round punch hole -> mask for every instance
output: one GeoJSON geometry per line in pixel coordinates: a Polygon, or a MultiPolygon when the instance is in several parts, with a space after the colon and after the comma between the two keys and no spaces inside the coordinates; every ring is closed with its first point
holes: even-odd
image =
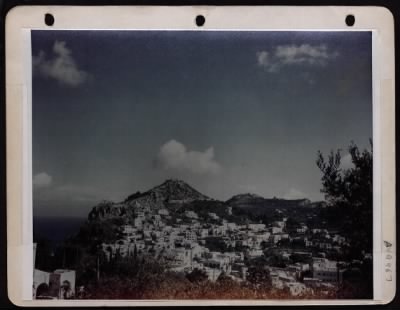
{"type": "Polygon", "coordinates": [[[53,15],[49,13],[46,13],[45,16],[44,21],[45,19],[45,23],[47,26],[51,26],[53,25],[55,20],[53,15]]]}
{"type": "Polygon", "coordinates": [[[205,17],[202,15],[197,15],[195,21],[197,26],[201,27],[202,26],[205,24],[205,17]]]}
{"type": "Polygon", "coordinates": [[[346,25],[351,27],[352,26],[355,24],[355,19],[354,15],[350,15],[352,14],[348,15],[347,14],[345,21],[346,25]]]}

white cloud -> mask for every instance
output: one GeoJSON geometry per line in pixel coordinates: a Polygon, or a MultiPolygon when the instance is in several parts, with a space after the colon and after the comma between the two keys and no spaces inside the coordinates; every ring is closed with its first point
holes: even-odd
{"type": "Polygon", "coordinates": [[[274,72],[277,71],[278,67],[277,63],[274,62],[273,56],[273,54],[271,58],[271,54],[267,51],[260,51],[256,53],[258,65],[266,69],[270,72],[274,72]]]}
{"type": "Polygon", "coordinates": [[[269,52],[265,51],[261,51],[256,53],[257,57],[258,65],[266,67],[270,66],[270,56],[269,52]]]}
{"type": "Polygon", "coordinates": [[[294,188],[291,188],[284,196],[283,198],[286,199],[302,199],[307,197],[305,193],[301,192],[301,191],[294,188]]]}
{"type": "Polygon", "coordinates": [[[53,46],[52,53],[52,57],[48,58],[47,57],[44,51],[40,51],[39,55],[33,57],[33,66],[34,72],[39,74],[45,77],[52,78],[58,81],[59,83],[73,87],[79,86],[87,81],[89,74],[83,70],[80,70],[72,56],[70,49],[68,49],[64,41],[56,41],[53,46]]]}
{"type": "Polygon", "coordinates": [[[221,168],[218,162],[215,161],[214,156],[214,150],[212,146],[203,152],[189,150],[181,143],[175,140],[170,140],[161,146],[157,158],[157,164],[164,169],[169,170],[173,170],[181,172],[189,172],[195,174],[216,174],[220,172],[221,168]]]}
{"type": "Polygon", "coordinates": [[[42,173],[39,173],[34,176],[33,177],[33,186],[36,188],[42,188],[50,186],[52,183],[52,177],[45,172],[40,172],[42,173]]]}
{"type": "Polygon", "coordinates": [[[295,45],[277,46],[275,53],[276,57],[281,60],[283,64],[300,64],[304,63],[312,65],[325,65],[327,61],[333,57],[336,57],[334,53],[330,53],[325,45],[314,46],[307,44],[297,46],[295,45]]]}
{"type": "Polygon", "coordinates": [[[303,44],[301,45],[279,45],[272,51],[258,51],[256,54],[258,65],[270,72],[277,72],[283,66],[295,65],[324,66],[331,60],[338,56],[338,52],[329,50],[327,46],[322,44],[318,45],[303,44]]]}
{"type": "Polygon", "coordinates": [[[269,61],[269,53],[266,51],[260,51],[262,52],[257,52],[257,56],[258,64],[262,66],[268,66],[270,64],[269,61]]]}

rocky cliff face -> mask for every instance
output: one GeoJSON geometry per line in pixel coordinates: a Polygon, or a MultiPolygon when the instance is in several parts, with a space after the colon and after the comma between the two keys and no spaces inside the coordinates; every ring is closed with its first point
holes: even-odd
{"type": "Polygon", "coordinates": [[[151,207],[163,207],[165,203],[182,203],[194,201],[199,200],[210,200],[210,198],[202,194],[193,188],[183,181],[179,180],[168,180],[161,184],[162,185],[157,186],[150,190],[131,199],[126,200],[126,203],[130,204],[141,205],[145,205],[147,204],[151,207]]]}
{"type": "Polygon", "coordinates": [[[133,215],[133,210],[128,209],[126,204],[122,203],[116,203],[109,201],[104,201],[93,207],[88,216],[88,220],[93,220],[111,218],[120,217],[125,216],[132,212],[133,215]]]}

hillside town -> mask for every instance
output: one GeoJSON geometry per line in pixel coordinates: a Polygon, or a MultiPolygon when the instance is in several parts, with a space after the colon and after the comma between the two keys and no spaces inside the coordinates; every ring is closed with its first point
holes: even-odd
{"type": "MultiPolygon", "coordinates": [[[[269,199],[253,194],[239,194],[224,202],[212,199],[198,192],[183,181],[175,180],[168,180],[162,184],[144,193],[138,192],[128,197],[125,201],[118,203],[103,201],[93,208],[83,229],[75,237],[77,242],[84,240],[86,246],[90,246],[91,240],[96,238],[96,247],[101,253],[106,262],[117,261],[122,258],[152,258],[172,273],[189,275],[198,271],[211,282],[216,282],[223,277],[228,278],[239,284],[265,282],[254,277],[254,272],[264,274],[271,288],[284,291],[292,297],[300,297],[306,294],[313,294],[317,289],[319,294],[328,294],[341,286],[348,274],[359,274],[372,263],[372,253],[364,252],[356,258],[347,255],[352,248],[352,243],[336,226],[320,219],[318,212],[328,207],[323,203],[313,203],[306,199],[295,200],[269,199]],[[98,227],[91,231],[87,228],[92,226],[98,227]]],[[[34,297],[52,296],[52,298],[76,298],[84,293],[84,287],[75,288],[76,270],[62,269],[47,272],[34,268],[34,297]]],[[[99,278],[99,254],[96,254],[97,266],[95,266],[99,278]]]]}
{"type": "MultiPolygon", "coordinates": [[[[287,229],[287,217],[283,216],[279,221],[275,221],[269,225],[258,223],[251,223],[239,225],[234,222],[229,222],[211,211],[202,218],[194,211],[185,211],[181,217],[172,218],[167,208],[162,208],[153,213],[149,207],[135,209],[135,216],[133,224],[122,226],[122,237],[114,243],[102,243],[102,249],[110,261],[117,256],[125,257],[143,255],[150,255],[166,262],[169,269],[173,271],[189,273],[196,269],[201,270],[207,274],[209,280],[216,281],[221,274],[225,275],[238,282],[246,281],[248,270],[254,260],[262,258],[268,260],[268,255],[272,255],[284,263],[282,267],[275,266],[267,263],[263,268],[269,271],[273,287],[279,289],[287,288],[294,297],[317,288],[333,288],[342,282],[344,271],[352,266],[364,263],[360,261],[347,262],[329,259],[333,256],[340,257],[343,247],[350,246],[344,237],[337,232],[318,227],[308,227],[304,223],[293,229],[287,229]],[[301,245],[294,248],[292,244],[301,245]]],[[[232,215],[232,207],[227,207],[226,213],[232,215]]],[[[365,259],[372,259],[371,254],[365,254],[365,259]]]]}

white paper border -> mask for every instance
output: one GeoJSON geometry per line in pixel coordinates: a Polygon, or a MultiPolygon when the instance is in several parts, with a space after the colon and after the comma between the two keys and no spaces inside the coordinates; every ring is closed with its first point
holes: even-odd
{"type": "Polygon", "coordinates": [[[394,111],[394,35],[393,16],[387,9],[380,7],[344,7],[234,6],[190,6],[178,7],[156,6],[112,6],[106,7],[92,6],[20,6],[9,11],[6,18],[6,118],[7,146],[7,202],[8,256],[8,286],[9,298],[17,305],[44,306],[76,306],[179,305],[256,305],[277,304],[281,305],[320,304],[355,304],[388,303],[395,295],[395,196],[394,111]],[[26,301],[32,283],[24,284],[23,275],[32,271],[32,191],[31,152],[31,90],[30,45],[27,35],[30,29],[75,29],[184,30],[202,31],[213,30],[260,30],[373,31],[373,130],[374,152],[374,256],[374,300],[215,300],[152,301],[148,300],[133,301],[119,300],[26,301]],[[51,28],[44,25],[44,13],[52,13],[55,17],[55,24],[51,28]],[[352,27],[347,27],[343,21],[348,13],[356,16],[356,24],[352,27]],[[201,13],[206,19],[205,25],[199,29],[194,23],[195,17],[201,13]],[[388,281],[388,268],[393,276],[392,281],[388,281]],[[390,249],[383,244],[383,239],[392,245],[390,249]]]}

